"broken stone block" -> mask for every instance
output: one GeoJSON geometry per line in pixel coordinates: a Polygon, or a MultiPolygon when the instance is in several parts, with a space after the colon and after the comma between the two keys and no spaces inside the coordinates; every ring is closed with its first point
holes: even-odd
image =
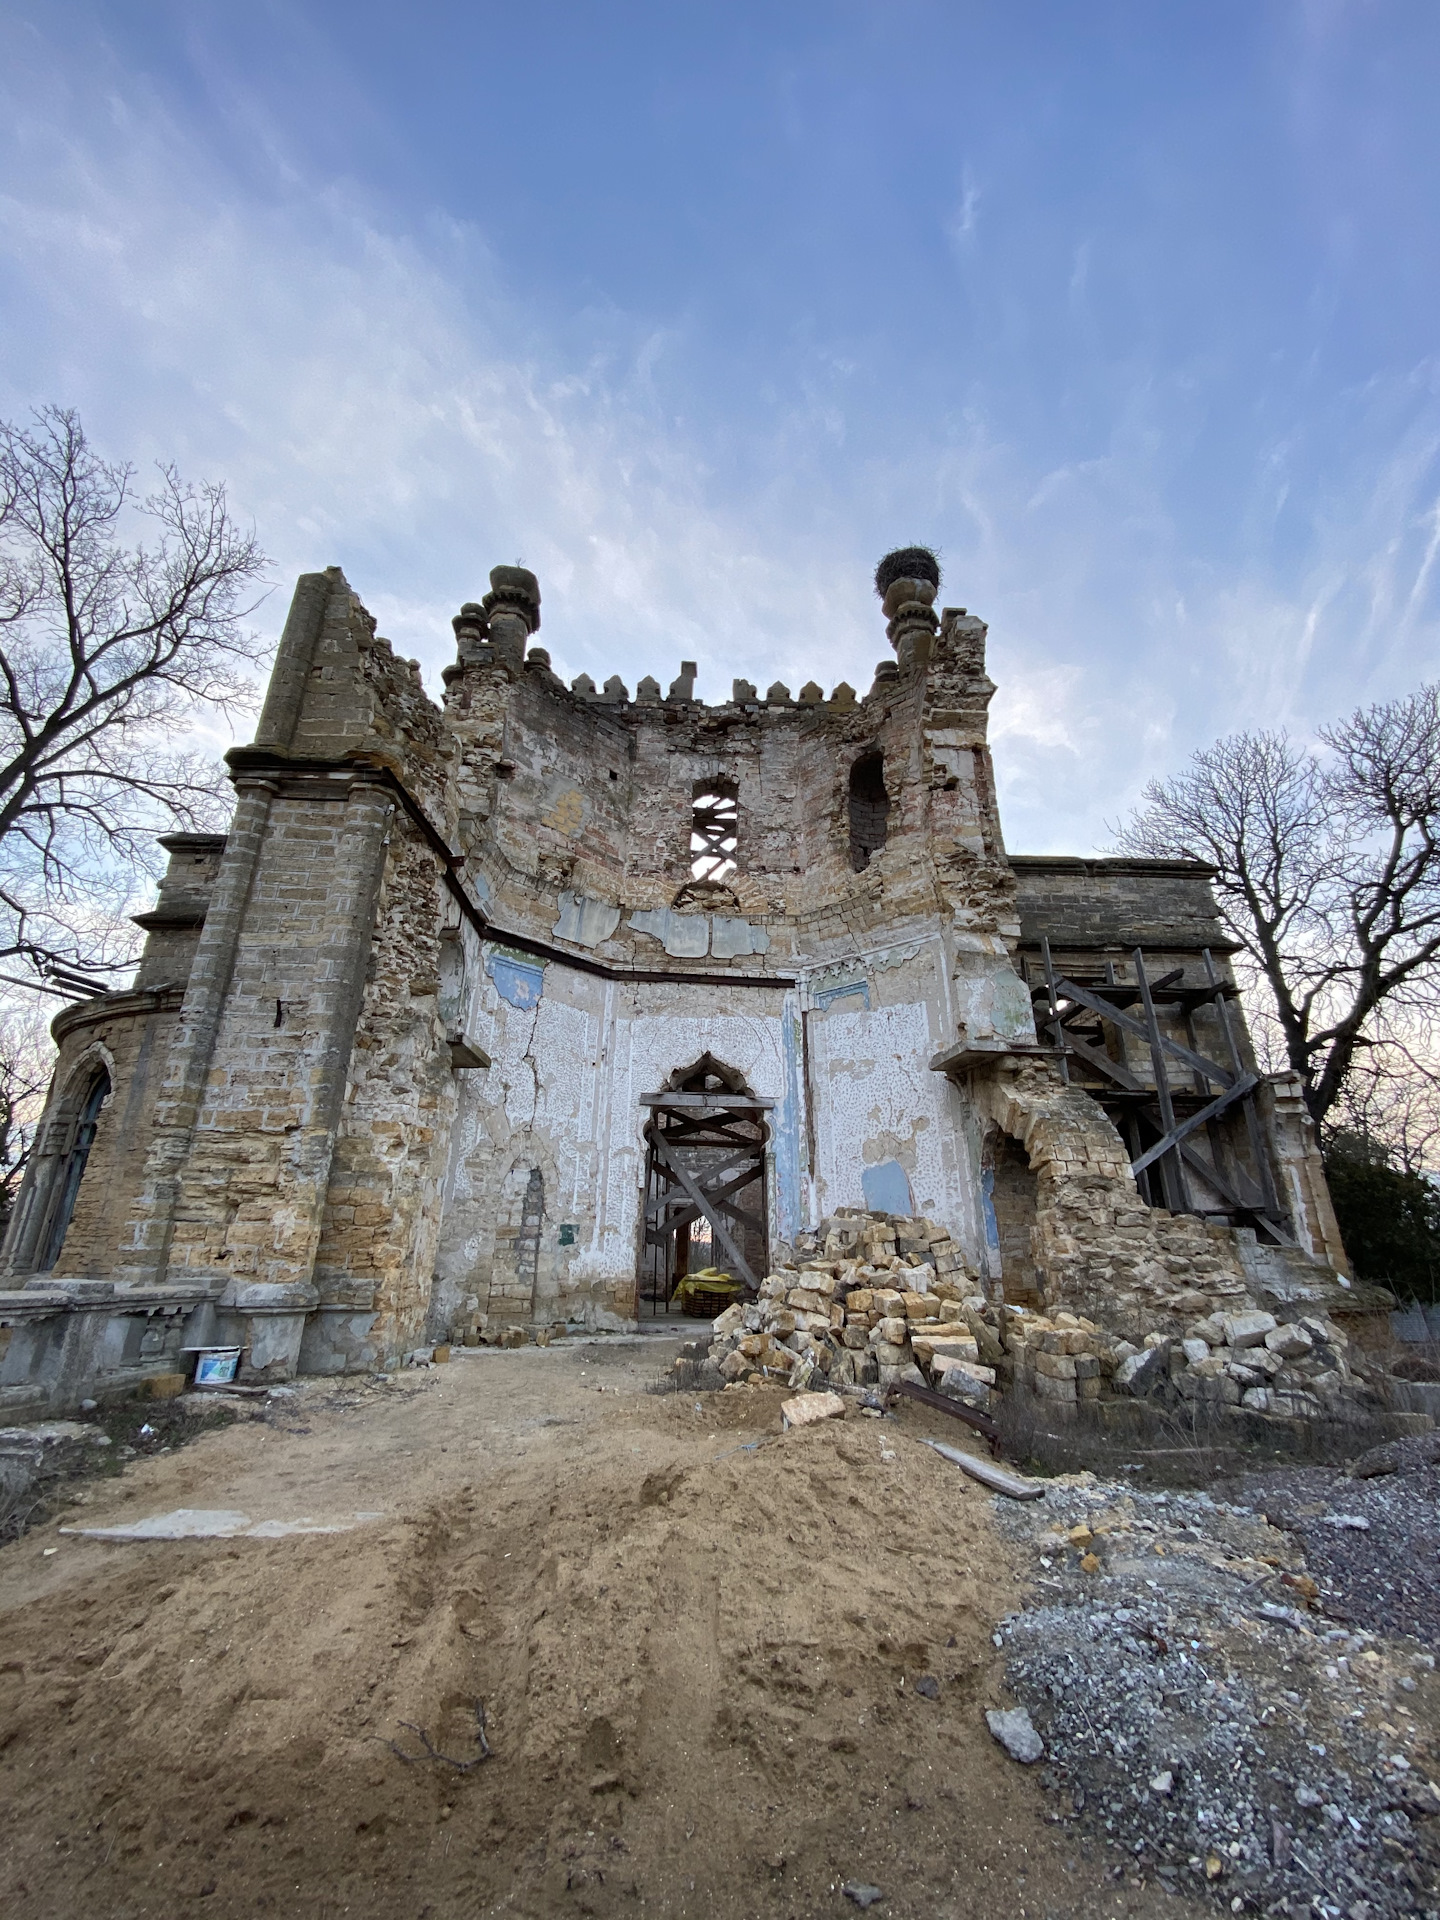
{"type": "Polygon", "coordinates": [[[500,1332],[498,1345],[506,1349],[518,1349],[528,1344],[530,1336],[527,1328],[520,1325],[507,1325],[500,1332]]]}
{"type": "Polygon", "coordinates": [[[1314,1343],[1309,1333],[1302,1327],[1295,1325],[1283,1325],[1275,1328],[1265,1335],[1264,1344],[1267,1350],[1284,1360],[1295,1359],[1312,1352],[1314,1343]]]}
{"type": "Polygon", "coordinates": [[[1076,1377],[1076,1361],[1071,1355],[1050,1353],[1042,1349],[1034,1358],[1034,1363],[1037,1383],[1042,1377],[1058,1381],[1073,1382],[1076,1377]]]}
{"type": "Polygon", "coordinates": [[[1263,1344],[1267,1335],[1275,1329],[1277,1324],[1273,1315],[1259,1311],[1254,1311],[1225,1316],[1222,1321],[1226,1343],[1236,1350],[1263,1344]]]}
{"type": "Polygon", "coordinates": [[[864,1314],[870,1312],[873,1302],[873,1293],[869,1288],[858,1287],[849,1292],[846,1298],[847,1315],[864,1314]]]}
{"type": "Polygon", "coordinates": [[[841,1333],[841,1337],[845,1347],[851,1350],[862,1351],[868,1346],[869,1336],[867,1328],[852,1321],[846,1324],[841,1333]]]}
{"type": "Polygon", "coordinates": [[[870,1335],[870,1345],[875,1346],[883,1344],[902,1346],[908,1338],[908,1321],[900,1317],[887,1317],[880,1320],[870,1335]]]}
{"type": "Polygon", "coordinates": [[[827,1305],[825,1298],[817,1292],[805,1287],[794,1287],[786,1296],[787,1304],[793,1309],[809,1313],[818,1312],[827,1305]]]}
{"type": "Polygon", "coordinates": [[[725,1355],[719,1364],[719,1370],[723,1378],[728,1382],[743,1378],[753,1369],[754,1361],[752,1356],[748,1356],[738,1348],[725,1355]]]}
{"type": "Polygon", "coordinates": [[[1164,1373],[1167,1351],[1160,1346],[1133,1352],[1117,1366],[1113,1379],[1116,1388],[1137,1395],[1143,1395],[1159,1382],[1164,1373]]]}
{"type": "Polygon", "coordinates": [[[880,1369],[882,1383],[886,1373],[898,1374],[911,1359],[908,1347],[888,1342],[879,1342],[872,1345],[869,1349],[880,1369]]]}
{"type": "Polygon", "coordinates": [[[782,1430],[812,1425],[829,1419],[843,1418],[846,1403],[834,1392],[800,1394],[783,1402],[781,1408],[782,1430]]]}
{"type": "Polygon", "coordinates": [[[723,1336],[744,1327],[745,1309],[743,1303],[734,1303],[712,1321],[712,1331],[718,1336],[723,1336]]]}
{"type": "Polygon", "coordinates": [[[911,1321],[938,1320],[941,1312],[941,1305],[938,1299],[926,1293],[907,1291],[901,1296],[906,1316],[911,1321]]]}
{"type": "Polygon", "coordinates": [[[1181,1343],[1182,1351],[1188,1364],[1194,1366],[1206,1361],[1210,1356],[1210,1347],[1208,1342],[1198,1337],[1186,1337],[1181,1343]]]}
{"type": "Polygon", "coordinates": [[[1077,1397],[1077,1384],[1074,1378],[1060,1378],[1037,1372],[1033,1383],[1035,1392],[1038,1398],[1060,1402],[1073,1402],[1077,1397]]]}
{"type": "Polygon", "coordinates": [[[933,1337],[917,1332],[912,1337],[912,1350],[917,1360],[927,1365],[944,1357],[974,1363],[981,1361],[977,1343],[967,1333],[962,1336],[933,1337]]]}

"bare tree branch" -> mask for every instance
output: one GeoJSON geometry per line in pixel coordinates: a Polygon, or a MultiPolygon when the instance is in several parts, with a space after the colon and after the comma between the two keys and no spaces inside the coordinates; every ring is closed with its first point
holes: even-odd
{"type": "Polygon", "coordinates": [[[1384,1058],[1392,1082],[1403,1060],[1411,1061],[1410,1085],[1425,1050],[1416,1039],[1440,984],[1440,687],[1428,686],[1404,698],[1360,711],[1322,732],[1323,753],[1300,749],[1283,734],[1243,732],[1195,754],[1184,773],[1146,788],[1145,803],[1120,829],[1115,850],[1145,856],[1197,858],[1216,867],[1216,899],[1252,976],[1268,990],[1257,1022],[1262,1049],[1271,1023],[1280,1059],[1300,1076],[1312,1117],[1324,1124],[1366,1056],[1362,1079],[1384,1058]]]}
{"type": "Polygon", "coordinates": [[[0,957],[24,957],[40,972],[56,961],[106,967],[134,949],[124,913],[141,879],[155,873],[157,833],[215,826],[224,818],[227,788],[217,764],[177,743],[206,711],[250,705],[263,649],[246,626],[265,561],[253,537],[235,526],[221,485],[191,486],[168,466],[147,498],[133,499],[133,471],[98,456],[73,411],[47,407],[28,428],[0,424],[0,957]],[[124,542],[132,520],[140,538],[124,542]]]}

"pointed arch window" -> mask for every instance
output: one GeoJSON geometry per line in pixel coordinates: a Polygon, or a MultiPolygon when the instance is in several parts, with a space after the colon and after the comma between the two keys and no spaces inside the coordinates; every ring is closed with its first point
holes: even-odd
{"type": "Polygon", "coordinates": [[[45,1227],[37,1271],[45,1272],[53,1269],[59,1257],[76,1205],[80,1185],[94,1140],[101,1110],[111,1091],[111,1082],[107,1070],[99,1068],[85,1091],[75,1118],[73,1133],[55,1174],[51,1205],[45,1227]]]}

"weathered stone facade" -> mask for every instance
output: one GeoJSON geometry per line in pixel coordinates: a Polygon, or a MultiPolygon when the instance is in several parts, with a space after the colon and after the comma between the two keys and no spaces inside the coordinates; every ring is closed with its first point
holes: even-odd
{"type": "MultiPolygon", "coordinates": [[[[1010,862],[1003,844],[986,736],[985,624],[959,608],[936,614],[929,579],[892,580],[884,604],[893,651],[868,691],[736,687],[723,705],[697,701],[690,667],[670,687],[562,684],[537,646],[539,586],[523,568],[500,567],[483,602],[462,608],[442,709],[385,641],[337,568],[299,581],[254,744],[229,754],[238,801],[226,838],[176,837],[134,989],[71,1007],[54,1024],[61,1055],[36,1160],[8,1240],[0,1405],[61,1399],[86,1379],[122,1383],[191,1345],[241,1344],[248,1378],[379,1367],[454,1330],[629,1325],[645,1308],[646,1099],[708,1059],[765,1114],[765,1254],[776,1265],[824,1216],[867,1207],[942,1222],[966,1268],[989,1293],[1119,1319],[1167,1311],[1177,1296],[1253,1286],[1253,1241],[1219,1218],[1169,1214],[1140,1200],[1122,1137],[1087,1093],[1066,1084],[1034,1025],[1033,929],[1042,924],[1065,959],[1139,943],[1184,969],[1207,944],[1225,966],[1203,867],[1122,862],[1010,862]],[[86,1160],[76,1127],[85,1098],[100,1103],[86,1160]],[[720,853],[696,866],[703,822],[720,853]]],[[[1264,1151],[1289,1207],[1293,1267],[1331,1299],[1343,1260],[1310,1135],[1284,1085],[1272,1090],[1264,1151]]]]}

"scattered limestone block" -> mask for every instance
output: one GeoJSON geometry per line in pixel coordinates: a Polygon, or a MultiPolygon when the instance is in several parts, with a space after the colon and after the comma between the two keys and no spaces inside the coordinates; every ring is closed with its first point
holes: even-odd
{"type": "Polygon", "coordinates": [[[1264,1343],[1266,1335],[1275,1330],[1277,1325],[1274,1316],[1265,1312],[1255,1311],[1225,1316],[1222,1323],[1227,1343],[1233,1348],[1238,1349],[1258,1346],[1264,1343]]]}
{"type": "Polygon", "coordinates": [[[1283,1325],[1275,1328],[1265,1335],[1264,1346],[1269,1352],[1285,1360],[1298,1358],[1312,1351],[1313,1343],[1310,1335],[1303,1327],[1295,1325],[1283,1325]]]}
{"type": "Polygon", "coordinates": [[[958,1332],[945,1330],[934,1335],[916,1332],[912,1338],[912,1350],[918,1361],[928,1364],[943,1356],[977,1363],[981,1358],[978,1345],[965,1329],[958,1332]]]}
{"type": "Polygon", "coordinates": [[[929,1294],[916,1291],[907,1291],[901,1296],[906,1317],[912,1320],[939,1320],[941,1313],[941,1304],[938,1298],[929,1294]]]}
{"type": "Polygon", "coordinates": [[[1037,1378],[1044,1377],[1062,1381],[1073,1381],[1076,1377],[1076,1359],[1067,1354],[1042,1351],[1035,1355],[1034,1362],[1037,1378]]]}
{"type": "Polygon", "coordinates": [[[718,1337],[740,1330],[743,1325],[745,1312],[743,1304],[735,1303],[723,1311],[712,1323],[712,1332],[718,1337]]]}
{"type": "Polygon", "coordinates": [[[831,1392],[802,1394],[783,1402],[781,1408],[782,1430],[807,1426],[832,1418],[844,1417],[845,1403],[838,1394],[831,1392]]]}

